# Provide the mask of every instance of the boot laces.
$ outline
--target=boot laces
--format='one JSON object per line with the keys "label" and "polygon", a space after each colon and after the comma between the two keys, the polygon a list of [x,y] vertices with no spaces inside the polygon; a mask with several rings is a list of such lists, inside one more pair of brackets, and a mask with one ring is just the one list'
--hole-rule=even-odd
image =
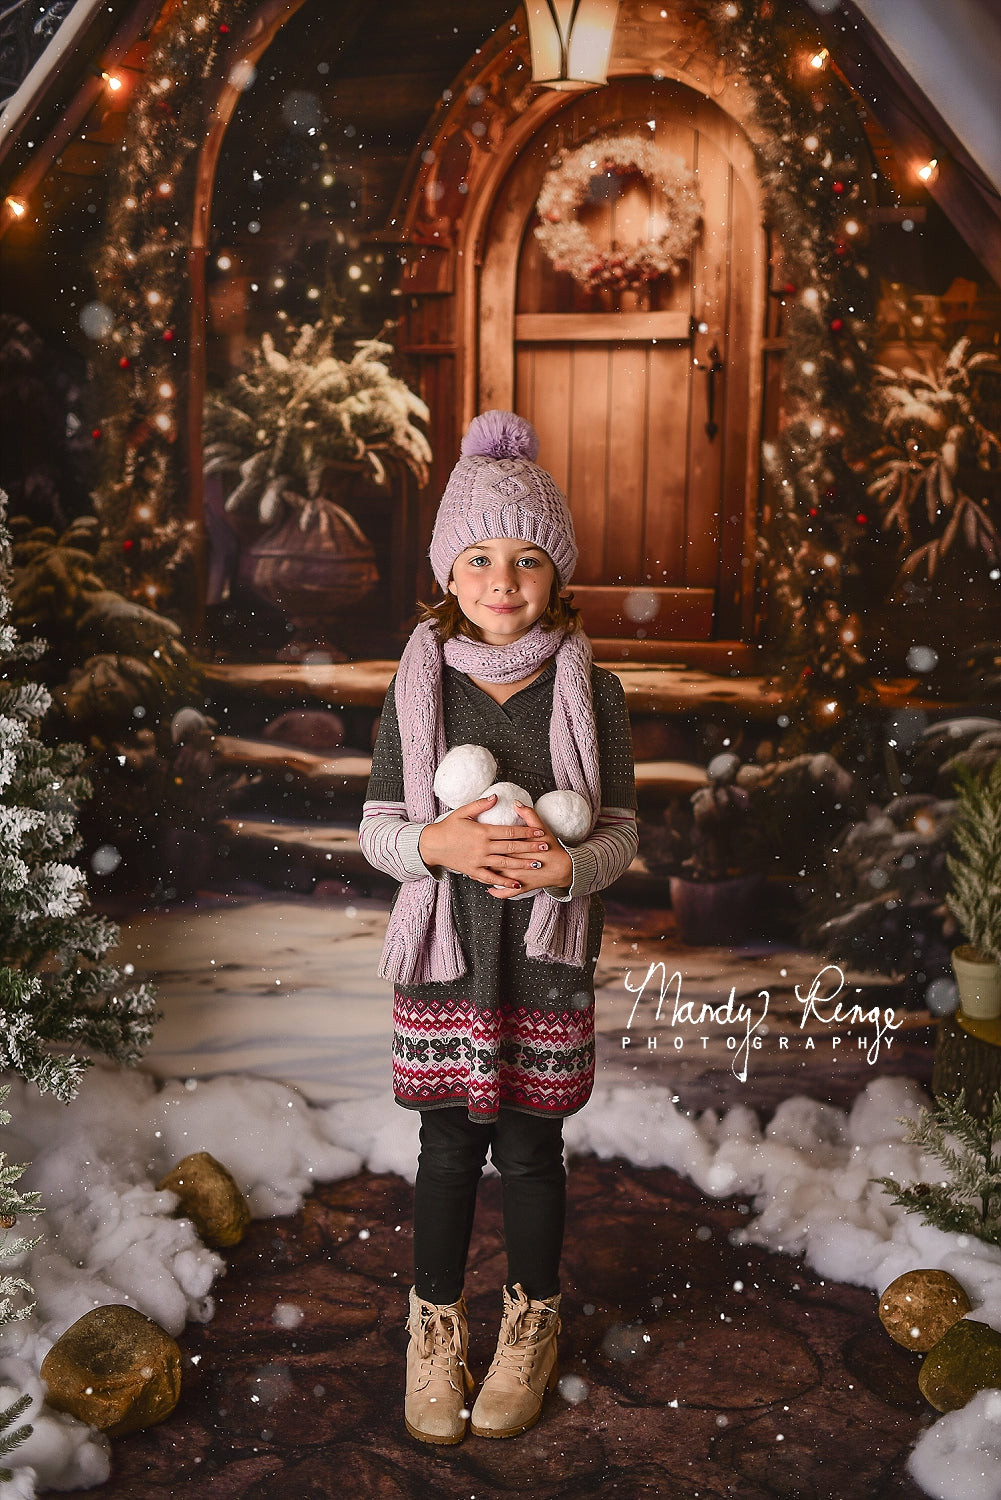
{"label": "boot laces", "polygon": [[507,1368],[526,1384],[530,1382],[540,1350],[540,1341],[551,1329],[555,1321],[557,1334],[561,1324],[555,1309],[543,1307],[532,1307],[519,1286],[520,1295],[512,1296],[505,1308],[503,1318],[503,1333],[499,1341],[492,1370]]}
{"label": "boot laces", "polygon": [[442,1307],[427,1305],[422,1310],[419,1328],[408,1325],[417,1345],[417,1351],[423,1367],[422,1374],[429,1379],[437,1375],[445,1378],[457,1391],[461,1387],[455,1382],[462,1379],[460,1370],[469,1375],[468,1367],[462,1353],[461,1325],[458,1314]]}

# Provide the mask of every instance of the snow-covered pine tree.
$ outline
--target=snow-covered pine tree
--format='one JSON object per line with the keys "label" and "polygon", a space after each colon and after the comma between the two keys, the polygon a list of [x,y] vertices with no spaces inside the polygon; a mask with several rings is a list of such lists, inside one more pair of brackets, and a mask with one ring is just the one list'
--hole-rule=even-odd
{"label": "snow-covered pine tree", "polygon": [[873,1179],[886,1189],[892,1201],[907,1210],[920,1213],[927,1222],[940,1229],[975,1236],[988,1243],[1001,1246],[1001,1089],[994,1096],[986,1119],[976,1119],[966,1111],[964,1090],[952,1097],[938,1096],[932,1110],[921,1110],[918,1119],[902,1119],[909,1127],[906,1139],[942,1162],[944,1173],[939,1182],[905,1185],[890,1176]]}
{"label": "snow-covered pine tree", "polygon": [[[29,1240],[20,1235],[11,1237],[10,1232],[20,1218],[33,1217],[42,1212],[37,1192],[21,1192],[14,1186],[27,1168],[22,1164],[8,1163],[4,1152],[0,1150],[0,1260],[9,1260],[23,1254],[38,1243],[37,1239]],[[31,1403],[30,1395],[24,1394],[0,1411],[0,1459],[8,1454],[31,1434],[32,1428],[28,1424],[16,1426],[17,1421]],[[17,1307],[18,1299],[33,1292],[31,1286],[20,1277],[0,1275],[0,1330],[5,1324],[25,1318],[31,1310],[31,1302]],[[0,1090],[0,1126],[10,1124],[11,1116],[2,1106],[10,1089],[4,1085]],[[0,1466],[0,1483],[10,1481],[12,1475],[10,1469]]]}
{"label": "snow-covered pine tree", "polygon": [[946,901],[969,941],[983,960],[1001,963],[1001,762],[999,758],[986,778],[979,778],[965,766],[957,770],[958,798],[953,833],[957,853],[946,858],[953,885]]}
{"label": "snow-covered pine tree", "polygon": [[75,1054],[77,1046],[122,1062],[135,1062],[151,1038],[156,996],[146,984],[125,989],[119,969],[103,959],[118,942],[118,928],[89,910],[85,873],[71,862],[81,843],[76,827],[78,803],[91,789],[78,770],[84,752],[77,744],[45,745],[38,730],[52,699],[44,687],[25,678],[21,664],[38,658],[44,646],[40,641],[21,642],[10,623],[10,542],[5,525],[6,499],[0,492],[0,1069],[9,1069],[64,1101],[72,1098],[91,1059]]}

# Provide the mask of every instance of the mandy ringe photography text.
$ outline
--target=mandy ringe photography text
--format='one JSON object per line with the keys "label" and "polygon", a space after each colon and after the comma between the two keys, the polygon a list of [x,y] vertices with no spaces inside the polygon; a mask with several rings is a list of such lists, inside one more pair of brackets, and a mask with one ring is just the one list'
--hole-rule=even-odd
{"label": "mandy ringe photography text", "polygon": [[[633,1028],[639,1014],[642,1026],[644,1002],[654,1007],[647,1025],[661,1024],[674,1029],[673,1049],[680,1052],[688,1044],[707,1048],[711,1033],[704,1028],[715,1027],[727,1030],[726,1045],[734,1053],[730,1068],[740,1081],[746,1081],[751,1050],[760,1050],[770,1032],[766,1022],[771,992],[762,988],[754,1001],[736,999],[736,987],[731,987],[728,999],[716,1006],[706,1001],[682,1000],[683,975],[676,969],[668,979],[664,961],[651,962],[640,985],[633,985],[631,969],[625,974],[625,987],[635,998],[622,1039],[623,1050],[634,1044]],[[842,969],[831,963],[819,971],[805,992],[797,983],[793,994],[800,1009],[799,1032],[804,1034],[809,1020],[850,1032],[855,1028],[867,1028],[856,1040],[871,1066],[877,1061],[882,1047],[891,1048],[894,1033],[902,1024],[892,1007],[849,1005],[837,1000],[847,984]],[[818,1041],[813,1034],[792,1038],[808,1050],[814,1050]],[[840,1031],[828,1033],[834,1055],[845,1040]],[[777,1037],[779,1050],[789,1050],[790,1034],[781,1031]],[[644,1036],[648,1050],[656,1050],[658,1037],[652,1033]],[[687,1037],[680,1028],[691,1027],[694,1034]]]}

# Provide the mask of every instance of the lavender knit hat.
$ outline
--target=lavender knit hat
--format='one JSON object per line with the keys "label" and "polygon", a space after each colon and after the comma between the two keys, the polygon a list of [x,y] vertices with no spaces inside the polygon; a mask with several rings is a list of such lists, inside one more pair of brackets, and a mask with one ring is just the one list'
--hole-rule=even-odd
{"label": "lavender knit hat", "polygon": [[539,446],[537,434],[529,422],[513,413],[493,410],[475,417],[462,440],[460,457],[451,474],[438,511],[428,555],[439,586],[445,591],[455,558],[470,545],[495,537],[518,538],[544,549],[553,562],[562,587],[571,580],[578,554],[572,520],[565,497],[548,472],[536,464]]}

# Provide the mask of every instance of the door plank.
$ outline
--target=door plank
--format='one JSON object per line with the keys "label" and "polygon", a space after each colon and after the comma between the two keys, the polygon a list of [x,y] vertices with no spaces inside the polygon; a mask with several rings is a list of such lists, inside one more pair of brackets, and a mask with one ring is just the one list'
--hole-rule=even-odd
{"label": "door plank", "polygon": [[[592,637],[614,637],[653,640],[683,639],[706,640],[712,638],[715,594],[713,589],[627,589],[615,586],[573,586],[573,601],[581,609],[587,634]],[[626,607],[643,618],[631,619]]]}
{"label": "door plank", "polygon": [[605,541],[610,512],[608,488],[608,433],[610,406],[610,351],[608,346],[583,343],[573,346],[573,383],[574,399],[571,412],[571,439],[572,455],[568,495],[580,551],[575,578],[582,582],[601,583],[606,577]]}
{"label": "door plank", "polygon": [[570,449],[570,407],[572,396],[571,350],[566,346],[539,346],[533,350],[533,403],[530,418],[539,437],[539,463],[548,470],[561,490],[566,494],[568,482]]}
{"label": "door plank", "polygon": [[690,322],[687,310],[662,312],[595,312],[573,313],[533,312],[519,313],[515,319],[515,341],[520,344],[529,342],[596,341],[619,343],[650,340],[687,341],[690,336]]}
{"label": "door plank", "polygon": [[649,368],[649,420],[647,434],[648,455],[645,504],[647,567],[655,584],[681,586],[685,581],[686,514],[686,453],[691,393],[691,354],[689,348],[659,344],[651,349]]}
{"label": "door plank", "polygon": [[609,583],[640,584],[645,583],[644,551],[646,467],[647,399],[648,386],[647,377],[648,349],[637,346],[613,347],[610,352],[610,373],[608,439],[608,500],[609,518],[605,535],[605,578]]}

